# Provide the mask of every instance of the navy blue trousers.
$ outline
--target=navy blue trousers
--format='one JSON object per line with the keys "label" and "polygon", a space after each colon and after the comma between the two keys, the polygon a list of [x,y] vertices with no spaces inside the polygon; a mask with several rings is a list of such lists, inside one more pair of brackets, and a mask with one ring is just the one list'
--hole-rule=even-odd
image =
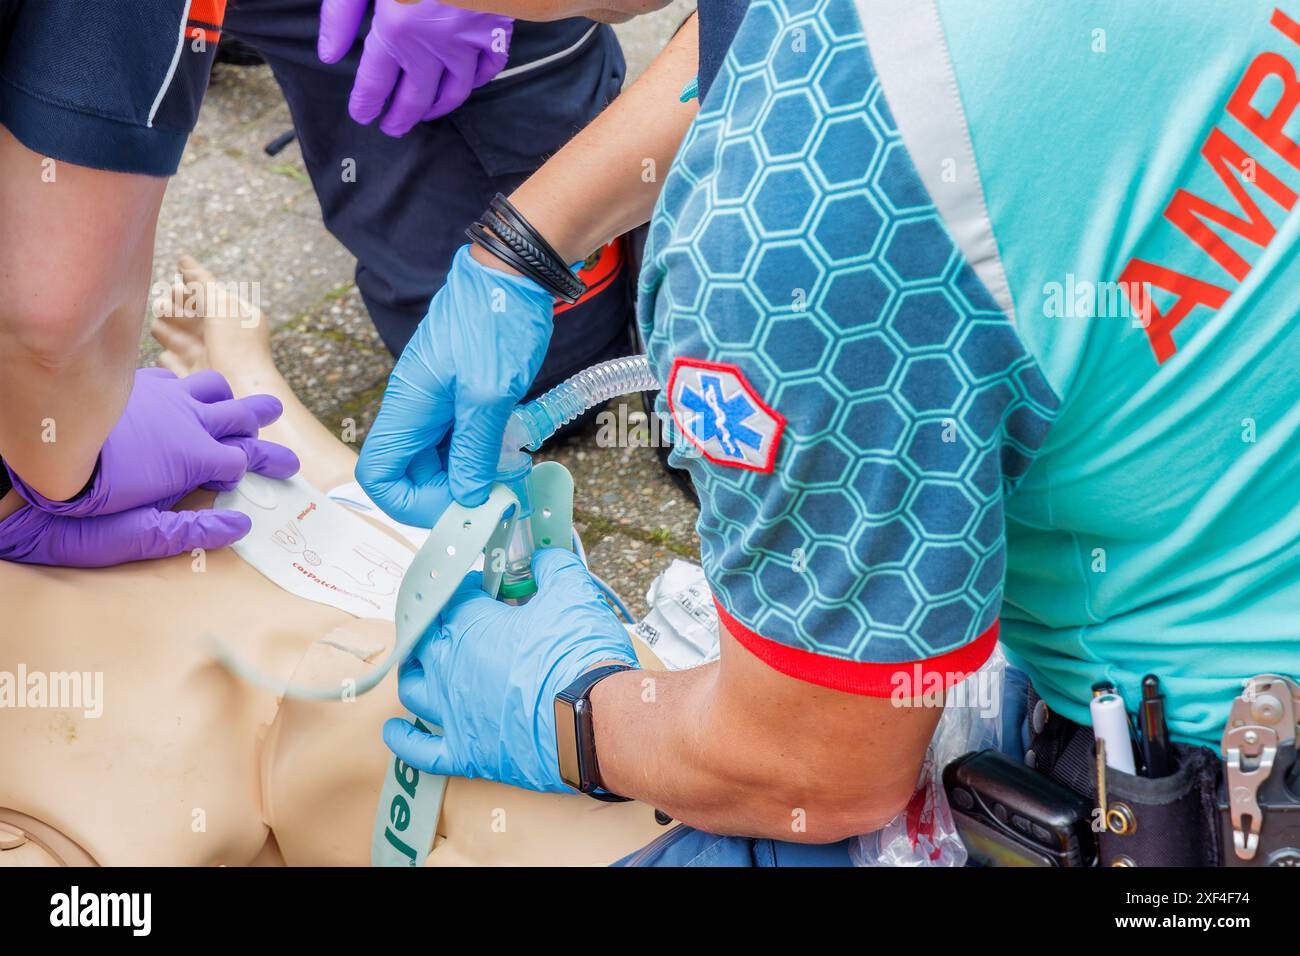
{"label": "navy blue trousers", "polygon": [[[320,0],[232,0],[226,15],[225,32],[254,47],[269,64],[289,104],[305,162],[320,204],[325,225],[357,258],[356,281],[376,328],[393,355],[399,354],[425,314],[431,297],[443,284],[454,251],[467,241],[463,232],[497,191],[508,194],[598,113],[621,89],[626,64],[611,28],[601,25],[579,48],[541,68],[487,84],[449,116],[419,125],[399,140],[355,123],[347,116],[347,103],[368,22],[349,55],[336,65],[322,64],[315,55]],[[625,261],[615,274],[610,267],[597,293],[558,314],[551,348],[533,389],[538,392],[594,362],[628,352],[635,277]],[[508,68],[574,47],[593,28],[590,20],[572,19],[549,23],[516,22]],[[354,164],[355,182],[343,176],[346,162]]]}

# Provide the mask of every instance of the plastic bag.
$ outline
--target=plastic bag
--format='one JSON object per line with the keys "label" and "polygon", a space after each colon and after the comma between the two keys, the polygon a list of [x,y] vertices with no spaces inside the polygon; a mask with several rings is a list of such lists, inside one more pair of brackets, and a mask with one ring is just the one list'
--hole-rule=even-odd
{"label": "plastic bag", "polygon": [[945,709],[926,754],[915,792],[907,807],[882,829],[853,839],[850,849],[851,860],[858,866],[965,866],[968,854],[956,830],[942,782],[943,767],[964,753],[1001,746],[1002,730],[1001,712],[1006,660],[999,644],[980,670],[949,689],[945,695]]}

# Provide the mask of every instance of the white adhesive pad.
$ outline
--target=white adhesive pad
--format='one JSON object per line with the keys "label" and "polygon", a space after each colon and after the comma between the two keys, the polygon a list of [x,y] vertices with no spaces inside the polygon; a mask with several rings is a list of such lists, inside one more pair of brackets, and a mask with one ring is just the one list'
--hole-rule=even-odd
{"label": "white adhesive pad", "polygon": [[270,580],[291,593],[314,602],[326,604],[362,618],[393,620],[398,589],[413,556],[413,551],[356,516],[300,476],[278,481],[248,472],[234,491],[218,494],[215,507],[237,510],[251,517],[252,531],[232,547],[237,554]]}
{"label": "white adhesive pad", "polygon": [[356,481],[336,486],[328,492],[328,497],[396,531],[407,540],[417,549],[421,547],[429,536],[430,530],[398,522],[382,511]]}

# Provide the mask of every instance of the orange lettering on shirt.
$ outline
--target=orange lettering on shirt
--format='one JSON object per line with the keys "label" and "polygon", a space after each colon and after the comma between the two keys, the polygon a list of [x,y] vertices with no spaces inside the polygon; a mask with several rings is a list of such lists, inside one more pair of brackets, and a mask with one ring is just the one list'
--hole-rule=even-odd
{"label": "orange lettering on shirt", "polygon": [[[1287,136],[1284,130],[1300,102],[1300,82],[1290,61],[1278,53],[1266,52],[1255,57],[1227,104],[1227,111],[1294,167],[1300,169],[1300,145]],[[1269,77],[1276,77],[1283,82],[1283,90],[1267,117],[1254,108],[1252,100]]]}
{"label": "orange lettering on shirt", "polygon": [[[1158,363],[1163,363],[1177,352],[1171,336],[1174,328],[1198,305],[1204,305],[1216,310],[1222,306],[1229,296],[1228,290],[1158,265],[1135,258],[1129,261],[1119,281],[1134,309],[1134,313],[1142,322]],[[1149,286],[1154,286],[1176,294],[1177,300],[1167,313],[1161,313],[1155,306],[1150,295],[1143,292]]]}
{"label": "orange lettering on shirt", "polygon": [[1250,196],[1238,177],[1245,177],[1247,163],[1254,167],[1254,180],[1263,191],[1279,205],[1289,211],[1297,201],[1297,194],[1251,158],[1246,152],[1219,129],[1214,128],[1200,151],[1248,217],[1243,218],[1183,189],[1178,190],[1163,215],[1194,241],[1239,281],[1246,277],[1251,265],[1206,224],[1204,220],[1213,221],[1261,247],[1267,246],[1277,230]]}
{"label": "orange lettering on shirt", "polygon": [[[1180,188],[1164,211],[1164,216],[1240,282],[1247,276],[1252,266],[1205,223],[1211,221],[1264,248],[1277,231],[1237,178],[1252,179],[1244,174],[1247,161],[1254,165],[1254,183],[1279,206],[1290,211],[1297,202],[1297,194],[1259,164],[1216,126],[1200,151],[1246,215],[1238,216]],[[1228,299],[1230,290],[1134,257],[1128,261],[1119,282],[1144,327],[1158,363],[1163,363],[1177,352],[1171,331],[1199,304],[1217,311]],[[1276,52],[1263,52],[1250,63],[1227,104],[1226,111],[1296,169],[1300,169],[1300,146],[1284,132],[1300,103],[1300,80],[1292,63]],[[1282,91],[1267,116],[1254,107],[1253,99],[1272,76],[1282,81]],[[1275,8],[1269,24],[1300,46],[1300,24]],[[1153,285],[1176,295],[1174,306],[1166,314],[1158,311],[1146,290]]]}

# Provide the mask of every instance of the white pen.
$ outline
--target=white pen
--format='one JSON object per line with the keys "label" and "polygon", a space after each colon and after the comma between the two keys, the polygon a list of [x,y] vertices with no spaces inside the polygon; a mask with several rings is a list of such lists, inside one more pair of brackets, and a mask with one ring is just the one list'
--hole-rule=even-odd
{"label": "white pen", "polygon": [[1107,692],[1094,696],[1090,703],[1090,708],[1094,737],[1104,741],[1106,766],[1134,775],[1136,771],[1127,714],[1123,699],[1117,693]]}

